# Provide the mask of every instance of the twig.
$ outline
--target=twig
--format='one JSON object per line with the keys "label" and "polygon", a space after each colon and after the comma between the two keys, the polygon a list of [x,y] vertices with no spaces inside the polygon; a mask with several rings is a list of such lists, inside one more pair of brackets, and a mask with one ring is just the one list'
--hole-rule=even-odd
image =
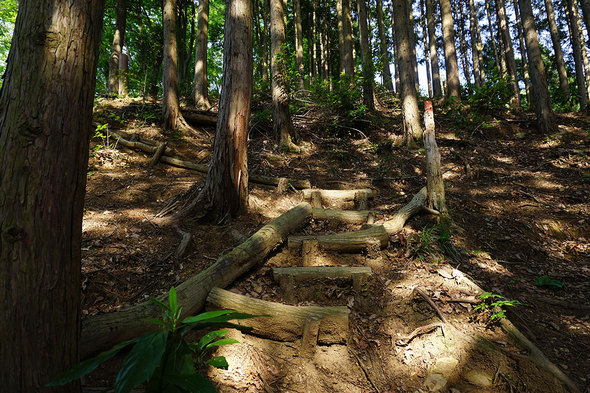
{"label": "twig", "polygon": [[338,125],[338,127],[355,131],[359,132],[364,138],[364,139],[368,139],[368,138],[363,132],[358,129],[351,127],[340,125]]}
{"label": "twig", "polygon": [[446,318],[434,302],[426,293],[425,291],[418,287],[415,287],[412,293],[418,293],[435,311],[442,321],[443,323],[448,324],[448,320]]}
{"label": "twig", "polygon": [[357,361],[357,362],[359,366],[362,370],[366,378],[376,392],[380,392],[380,391],[372,380],[364,364],[358,355],[354,352],[352,352],[353,355]]}
{"label": "twig", "polygon": [[434,330],[438,327],[440,327],[444,335],[445,331],[444,328],[444,324],[440,322],[436,322],[427,325],[421,326],[415,329],[407,336],[399,338],[396,342],[396,345],[401,346],[406,346],[416,337],[420,335],[428,333]]}

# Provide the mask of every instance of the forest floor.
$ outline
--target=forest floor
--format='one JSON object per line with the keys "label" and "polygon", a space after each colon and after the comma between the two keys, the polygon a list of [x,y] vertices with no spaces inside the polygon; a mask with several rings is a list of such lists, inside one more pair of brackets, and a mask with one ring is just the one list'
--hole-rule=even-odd
{"label": "forest floor", "polygon": [[[441,151],[449,214],[443,218],[425,214],[412,217],[384,250],[368,250],[358,255],[322,254],[326,264],[370,266],[373,271],[367,289],[357,294],[347,282],[329,281],[299,288],[291,304],[344,305],[350,308],[349,341],[344,345],[318,346],[312,355],[302,357],[297,343],[283,343],[236,332],[230,333],[241,342],[218,351],[229,359],[230,369],[208,372],[220,392],[425,392],[443,388],[455,392],[552,392],[567,391],[550,374],[530,360],[490,318],[491,313],[473,309],[479,301],[464,274],[484,290],[524,304],[505,308],[509,319],[584,391],[590,393],[590,118],[582,113],[559,115],[559,132],[553,135],[538,135],[531,114],[511,112],[485,124],[462,124],[461,114],[441,114],[435,104],[437,140]],[[224,251],[238,244],[265,224],[302,201],[301,192],[278,193],[274,187],[250,186],[250,213],[223,226],[182,223],[182,230],[194,236],[187,253],[179,260],[173,256],[182,236],[174,227],[156,225],[154,215],[171,200],[204,181],[204,174],[161,164],[148,168],[149,155],[121,147],[107,148],[114,141],[95,136],[92,140],[83,228],[82,288],[84,316],[110,311],[161,294],[211,265]],[[309,180],[314,188],[333,189],[372,188],[378,192],[370,207],[381,212],[375,223],[385,221],[425,185],[424,151],[393,147],[401,134],[399,112],[389,109],[365,119],[345,121],[318,106],[294,117],[300,139],[301,153],[278,153],[269,123],[262,116],[254,117],[248,148],[249,171],[257,174]],[[159,103],[136,100],[97,100],[95,122],[169,144],[177,156],[207,165],[211,152],[214,129],[205,129],[211,136],[199,139],[163,131],[158,123]],[[227,289],[248,296],[285,303],[278,285],[272,281],[271,267],[299,265],[299,260],[285,246],[274,251],[262,266],[246,274]],[[403,343],[399,340],[420,326],[441,321],[435,309],[414,292],[415,287],[425,292],[449,321],[450,333],[436,329]],[[311,220],[300,233],[343,232],[361,227]],[[85,382],[92,386],[102,386],[112,379],[112,367],[104,366]]]}

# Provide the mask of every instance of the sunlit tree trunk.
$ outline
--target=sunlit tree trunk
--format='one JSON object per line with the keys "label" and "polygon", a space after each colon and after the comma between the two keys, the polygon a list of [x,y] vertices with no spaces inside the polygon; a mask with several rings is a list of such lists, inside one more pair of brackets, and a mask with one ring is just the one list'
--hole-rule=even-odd
{"label": "sunlit tree trunk", "polygon": [[589,38],[590,36],[590,0],[580,0],[580,4],[581,4],[584,21]]}
{"label": "sunlit tree trunk", "polygon": [[555,19],[552,0],[545,0],[545,4],[549,28],[554,51],[559,79],[559,87],[562,94],[566,98],[569,94],[569,85],[561,44],[561,40],[559,36],[559,31]]}
{"label": "sunlit tree trunk", "polygon": [[436,43],[436,37],[434,13],[434,7],[433,0],[425,0],[426,11],[426,15],[428,31],[429,41],[429,48],[430,62],[432,71],[433,83],[433,91],[434,97],[442,97],[442,89],[441,84],[437,50]]}
{"label": "sunlit tree trunk", "polygon": [[398,40],[396,29],[396,24],[395,1],[392,1],[392,40],[394,63],[394,72],[395,90],[396,94],[399,94],[401,89],[400,84],[401,84],[400,77],[400,70],[399,66],[400,62],[398,50],[398,44],[397,40]]}
{"label": "sunlit tree trunk", "polygon": [[468,6],[469,6],[470,34],[471,41],[472,59],[473,66],[474,82],[476,87],[480,87],[482,84],[482,74],[481,72],[483,65],[480,61],[481,54],[480,49],[481,43],[477,34],[479,22],[475,8],[474,0],[469,0]]}
{"label": "sunlit tree trunk", "polygon": [[367,17],[366,0],[357,0],[359,23],[359,33],[361,57],[362,61],[363,89],[363,102],[367,109],[371,111],[375,109],[374,96],[374,76],[371,47],[369,41],[369,30],[367,24]]}
{"label": "sunlit tree trunk", "polygon": [[440,4],[442,20],[443,37],[447,78],[447,91],[446,93],[448,97],[453,97],[457,100],[460,100],[460,88],[458,64],[455,45],[454,26],[450,0],[440,0]]}
{"label": "sunlit tree trunk", "polygon": [[459,48],[461,60],[463,67],[463,74],[466,81],[467,85],[471,85],[470,65],[468,61],[467,50],[465,39],[465,23],[463,10],[462,3],[458,0],[454,0],[455,12],[455,19],[457,22],[459,34]]}
{"label": "sunlit tree trunk", "polygon": [[376,8],[377,14],[377,21],[379,36],[380,52],[382,63],[382,70],[383,84],[388,91],[393,91],[393,84],[392,77],[390,69],[389,54],[387,50],[387,41],[385,31],[385,26],[383,8],[383,4],[382,0],[377,0],[377,4]]}
{"label": "sunlit tree trunk", "polygon": [[350,0],[342,0],[343,8],[344,45],[344,62],[345,62],[344,66],[345,74],[349,76],[354,76],[355,65],[354,58],[354,41],[352,27],[351,11]]}
{"label": "sunlit tree trunk", "polygon": [[196,108],[205,109],[209,109],[211,106],[208,96],[207,65],[208,22],[209,18],[209,0],[200,0],[199,5],[196,45],[193,98]]}
{"label": "sunlit tree trunk", "polygon": [[288,86],[285,85],[284,70],[287,65],[283,45],[285,41],[284,8],[282,0],[270,0],[270,4],[271,12],[270,16],[271,36],[271,69],[272,99],[273,103],[272,110],[273,127],[275,135],[278,137],[280,149],[290,150],[292,146],[291,137],[293,133],[293,127],[289,111],[289,101],[287,92]]}
{"label": "sunlit tree trunk", "polygon": [[500,76],[504,74],[503,64],[500,60],[498,49],[496,42],[494,30],[492,22],[491,14],[489,4],[489,0],[484,0],[484,3],[488,22],[488,26],[490,31],[490,40],[492,43],[493,50],[496,67]]}
{"label": "sunlit tree trunk", "polygon": [[310,37],[311,35],[310,45],[311,73],[313,81],[318,77],[319,71],[318,63],[319,59],[318,54],[318,47],[317,36],[318,38],[317,29],[317,7],[315,2],[312,2],[312,22],[310,28]]}
{"label": "sunlit tree trunk", "polygon": [[413,0],[408,0],[408,8],[407,6],[408,16],[407,16],[409,23],[408,27],[409,29],[409,35],[410,43],[412,54],[411,58],[412,64],[412,76],[414,80],[416,91],[419,91],[418,67],[416,51],[416,35],[414,27],[414,21],[412,9]]}
{"label": "sunlit tree trunk", "polygon": [[588,96],[590,97],[590,63],[588,59],[585,40],[583,32],[581,20],[577,4],[574,4],[574,18],[576,22],[578,27],[578,31],[580,38],[580,43],[585,73],[586,88]]}
{"label": "sunlit tree trunk", "polygon": [[581,49],[580,36],[577,23],[576,23],[574,15],[574,5],[573,0],[567,0],[566,14],[570,33],[570,37],[575,66],[578,97],[581,108],[585,108],[588,103],[588,95],[586,90],[585,81],[584,68]]}
{"label": "sunlit tree trunk", "polygon": [[164,0],[163,7],[163,28],[164,32],[163,59],[163,116],[165,128],[184,132],[193,133],[194,131],[186,122],[180,111],[178,92],[178,78],[177,65],[178,59],[177,52],[176,29],[176,0]]}
{"label": "sunlit tree trunk", "polygon": [[126,0],[117,0],[116,9],[116,23],[109,63],[109,71],[107,85],[107,89],[110,94],[117,95],[121,94],[119,79],[119,62],[125,38],[126,22]]}
{"label": "sunlit tree trunk", "polygon": [[296,64],[297,70],[299,74],[299,88],[303,89],[304,85],[304,76],[303,53],[303,39],[302,24],[301,9],[300,0],[293,0],[294,16],[295,38],[296,60]]}
{"label": "sunlit tree trunk", "polygon": [[263,3],[262,8],[264,9],[263,20],[263,37],[262,56],[261,64],[262,74],[262,83],[268,83],[269,75],[269,49],[270,43],[269,26],[270,4],[270,0],[260,0]]}
{"label": "sunlit tree trunk", "polygon": [[428,39],[426,24],[426,18],[424,0],[420,0],[421,20],[421,24],[423,41],[424,51],[424,59],[426,71],[427,81],[427,93],[429,97],[433,96],[431,69],[429,57],[428,52],[429,54]]}
{"label": "sunlit tree trunk", "polygon": [[417,99],[417,95],[413,75],[412,53],[409,23],[409,0],[394,0],[393,5],[395,24],[394,22],[399,61],[398,68],[400,75],[400,97],[402,104],[402,110],[404,134],[405,143],[410,146],[421,140],[423,131],[420,125],[420,118]]}
{"label": "sunlit tree trunk", "polygon": [[326,0],[322,1],[322,9],[321,13],[322,21],[321,25],[320,48],[320,52],[322,68],[322,77],[325,81],[330,79],[330,70],[329,66],[330,62],[329,45],[330,44],[328,32],[329,20],[329,5]]}
{"label": "sunlit tree trunk", "polygon": [[521,18],[520,17],[520,13],[518,5],[518,0],[513,0],[518,32],[520,55],[521,53],[521,61],[523,69],[523,73],[527,96],[529,104],[530,106],[532,101],[529,71],[527,59],[526,50],[524,42],[524,36]]}
{"label": "sunlit tree trunk", "polygon": [[497,19],[499,23],[499,30],[502,41],[502,45],[504,49],[504,53],[503,54],[506,61],[507,72],[510,78],[510,84],[513,95],[512,105],[520,108],[520,98],[514,53],[513,48],[512,41],[509,29],[504,2],[503,0],[496,0]]}
{"label": "sunlit tree trunk", "polygon": [[557,130],[557,126],[551,104],[545,73],[545,68],[543,62],[531,4],[531,0],[519,0],[519,7],[525,35],[527,54],[531,76],[532,95],[536,98],[532,101],[534,105],[537,118],[537,123],[539,130],[543,133],[552,133]]}
{"label": "sunlit tree trunk", "polygon": [[57,388],[48,388],[44,385],[79,361],[78,348],[80,329],[80,284],[82,219],[92,118],[96,70],[104,1],[56,0],[48,2],[21,0],[0,97],[0,388],[1,392],[36,393],[80,393],[80,384],[76,382]]}

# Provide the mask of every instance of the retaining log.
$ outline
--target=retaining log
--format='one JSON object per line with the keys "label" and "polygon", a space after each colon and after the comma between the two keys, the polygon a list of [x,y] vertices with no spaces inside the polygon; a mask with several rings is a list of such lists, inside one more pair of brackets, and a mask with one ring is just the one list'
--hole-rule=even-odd
{"label": "retaining log", "polygon": [[339,233],[327,235],[309,236],[290,236],[288,240],[289,249],[296,251],[300,250],[304,241],[311,240],[316,240],[324,250],[328,251],[351,252],[357,252],[377,244],[380,248],[384,248],[388,245],[389,239],[388,233],[382,225],[371,225],[369,228],[357,231]]}

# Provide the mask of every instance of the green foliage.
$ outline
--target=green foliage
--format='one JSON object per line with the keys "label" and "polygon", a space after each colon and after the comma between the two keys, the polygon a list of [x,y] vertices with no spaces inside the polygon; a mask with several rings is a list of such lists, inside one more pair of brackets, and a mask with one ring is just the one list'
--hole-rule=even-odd
{"label": "green foliage", "polygon": [[472,109],[477,111],[480,114],[492,114],[505,111],[509,106],[510,101],[512,97],[512,92],[510,86],[511,80],[509,76],[501,77],[493,75],[482,86],[478,87],[470,85],[467,89],[468,103]]}
{"label": "green foliage", "polygon": [[3,80],[2,77],[5,70],[8,54],[10,49],[13,32],[18,9],[18,4],[16,0],[3,0],[0,4],[0,88]]}
{"label": "green foliage", "polygon": [[540,287],[547,287],[553,289],[563,289],[565,286],[565,284],[557,280],[553,279],[546,275],[543,275],[535,280],[535,284]]}
{"label": "green foliage", "polygon": [[276,63],[278,68],[278,80],[275,80],[283,90],[289,97],[291,99],[293,95],[298,89],[299,80],[301,76],[296,64],[296,53],[288,50],[289,48],[285,42],[281,47],[281,48],[275,56]]}
{"label": "green foliage", "polygon": [[445,261],[444,255],[455,256],[454,248],[451,242],[452,233],[452,229],[456,226],[449,214],[444,214],[439,217],[438,223],[430,227],[426,227],[419,233],[412,236],[409,240],[409,244],[411,244],[413,253],[424,262],[430,256],[435,264]]}
{"label": "green foliage", "polygon": [[486,313],[489,317],[489,323],[492,323],[498,320],[502,319],[506,317],[505,312],[507,311],[502,307],[510,307],[524,304],[516,300],[511,300],[501,295],[489,292],[485,292],[478,297],[483,301],[481,303],[474,307],[474,311],[481,311]]}
{"label": "green foliage", "polygon": [[[146,321],[159,325],[161,329],[119,344],[95,357],[82,362],[50,382],[47,386],[59,386],[80,378],[96,369],[98,365],[108,360],[124,349],[132,345],[131,350],[125,358],[117,376],[113,389],[115,393],[127,393],[136,387],[145,383],[147,393],[168,392],[172,393],[201,392],[216,392],[215,388],[211,382],[198,371],[205,365],[221,368],[228,368],[228,363],[224,357],[209,357],[212,350],[220,346],[238,343],[233,339],[223,338],[229,331],[225,329],[212,331],[206,334],[197,342],[186,342],[184,337],[188,332],[209,327],[223,327],[245,329],[228,321],[251,318],[255,316],[230,310],[207,312],[180,320],[182,309],[178,304],[175,288],[170,288],[167,305],[155,298],[149,299],[156,305],[166,311],[161,319],[145,319]],[[196,358],[197,369],[193,358],[193,354]]]}

